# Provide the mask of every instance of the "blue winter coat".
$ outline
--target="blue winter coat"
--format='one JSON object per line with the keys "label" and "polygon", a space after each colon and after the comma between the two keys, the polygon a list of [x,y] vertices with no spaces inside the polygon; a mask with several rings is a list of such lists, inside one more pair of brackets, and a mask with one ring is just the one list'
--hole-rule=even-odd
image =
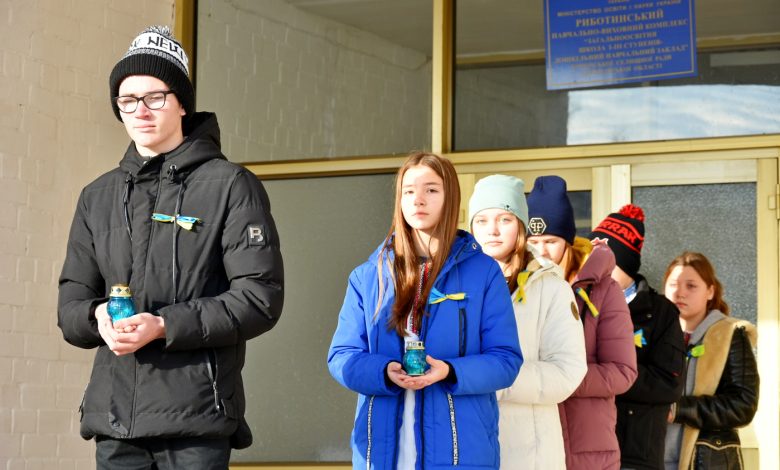
{"label": "blue winter coat", "polygon": [[[427,305],[421,333],[428,355],[450,363],[456,375],[456,382],[441,381],[415,393],[415,435],[418,458],[416,468],[438,469],[443,468],[476,469],[499,468],[498,410],[495,392],[512,384],[518,374],[522,361],[514,315],[506,282],[496,262],[484,253],[470,234],[460,230],[433,288],[442,294],[465,293],[465,299],[430,303],[437,294],[433,293]],[[404,390],[387,380],[384,372],[389,362],[403,360],[403,338],[387,326],[394,299],[394,287],[385,265],[383,272],[385,293],[379,313],[375,315],[378,296],[378,248],[371,258],[352,272],[335,334],[328,355],[329,371],[338,382],[359,394],[351,442],[354,468],[396,469],[397,448],[403,412]]]}

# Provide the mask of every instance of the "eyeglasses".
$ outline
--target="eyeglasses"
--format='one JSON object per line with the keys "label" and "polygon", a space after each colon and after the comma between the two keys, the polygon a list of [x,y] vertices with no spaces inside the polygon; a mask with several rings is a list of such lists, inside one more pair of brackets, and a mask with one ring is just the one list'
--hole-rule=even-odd
{"label": "eyeglasses", "polygon": [[115,101],[119,110],[125,113],[133,113],[137,110],[138,102],[143,101],[145,106],[150,110],[157,110],[162,108],[165,104],[167,95],[175,92],[171,90],[166,91],[157,91],[149,93],[141,97],[127,96],[121,96],[115,97]]}

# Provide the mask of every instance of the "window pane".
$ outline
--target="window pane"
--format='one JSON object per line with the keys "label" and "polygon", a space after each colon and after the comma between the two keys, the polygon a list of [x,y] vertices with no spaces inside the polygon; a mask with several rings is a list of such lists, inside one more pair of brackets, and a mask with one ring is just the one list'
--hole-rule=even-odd
{"label": "window pane", "polygon": [[286,293],[282,317],[272,331],[248,343],[246,365],[242,371],[247,397],[246,417],[254,436],[253,446],[231,454],[232,462],[345,462],[350,460],[349,438],[354,418],[356,394],[339,385],[330,375],[326,363],[329,346],[336,328],[350,273],[358,265],[366,261],[386,235],[391,223],[394,200],[394,175],[353,176],[278,180],[264,182],[270,198],[280,239],[284,265]]}
{"label": "window pane", "polygon": [[568,196],[572,205],[575,218],[576,235],[582,237],[588,237],[588,236],[592,230],[593,225],[591,221],[592,217],[592,195],[591,191],[568,191]]}
{"label": "window pane", "polygon": [[662,278],[668,264],[674,257],[687,250],[701,252],[713,263],[718,277],[724,286],[726,301],[732,309],[732,315],[756,323],[757,292],[756,287],[756,196],[755,183],[734,183],[727,184],[689,185],[634,188],[632,197],[634,202],[645,210],[646,218],[646,235],[642,255],[642,266],[640,271],[647,277],[649,283],[660,292],[663,292]]}
{"label": "window pane", "polygon": [[[776,111],[780,106],[780,51],[777,47],[723,52],[708,51],[698,54],[698,77],[656,81],[589,89],[546,91],[541,1],[519,0],[458,0],[456,16],[456,57],[454,99],[454,149],[459,151],[542,147],[780,133],[780,116]],[[780,2],[769,3],[758,0],[725,0],[716,6],[706,2],[696,2],[697,38],[717,38],[780,33]]]}
{"label": "window pane", "polygon": [[[232,161],[244,162],[393,154],[426,147],[430,144],[430,102],[431,72],[430,51],[418,47],[421,43],[430,47],[432,16],[430,3],[422,1],[385,2],[360,5],[348,2],[201,0],[198,5],[197,109],[216,112],[220,122],[223,149]],[[399,30],[412,26],[414,35],[399,35]],[[421,37],[426,41],[402,42],[410,36]]]}
{"label": "window pane", "polygon": [[776,111],[780,106],[780,50],[698,54],[699,76],[694,78],[669,80],[653,82],[645,86],[637,83],[629,87],[568,91],[568,107],[566,144],[582,144],[712,137],[780,133],[780,115]]}

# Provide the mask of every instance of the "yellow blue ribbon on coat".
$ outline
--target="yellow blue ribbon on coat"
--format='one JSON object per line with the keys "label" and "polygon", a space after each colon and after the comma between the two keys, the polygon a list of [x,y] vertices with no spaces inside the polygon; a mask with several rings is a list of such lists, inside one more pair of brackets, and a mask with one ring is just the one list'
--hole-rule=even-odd
{"label": "yellow blue ribbon on coat", "polygon": [[524,287],[531,273],[530,271],[523,271],[518,274],[517,279],[517,292],[514,299],[516,302],[525,303],[526,300]]}
{"label": "yellow blue ribbon on coat", "polygon": [[702,356],[705,352],[705,348],[703,344],[701,344],[691,348],[688,352],[688,357],[692,357],[697,358]]}
{"label": "yellow blue ribbon on coat", "polygon": [[598,317],[599,313],[597,308],[595,306],[590,300],[588,295],[582,287],[576,289],[576,292],[579,296],[589,308],[591,312],[593,317]]}
{"label": "yellow blue ribbon on coat", "polygon": [[151,218],[155,221],[165,223],[173,223],[175,220],[175,223],[186,230],[192,230],[194,224],[202,220],[196,217],[178,215],[174,216],[158,213],[153,213]]}
{"label": "yellow blue ribbon on coat", "polygon": [[635,331],[634,336],[635,347],[641,348],[646,345],[647,345],[647,342],[645,338],[643,333],[643,329],[638,329],[640,330]]}
{"label": "yellow blue ribbon on coat", "polygon": [[466,295],[464,292],[449,294],[444,294],[434,287],[432,287],[431,292],[429,298],[429,304],[435,304],[443,302],[446,300],[452,300],[456,301],[465,299]]}

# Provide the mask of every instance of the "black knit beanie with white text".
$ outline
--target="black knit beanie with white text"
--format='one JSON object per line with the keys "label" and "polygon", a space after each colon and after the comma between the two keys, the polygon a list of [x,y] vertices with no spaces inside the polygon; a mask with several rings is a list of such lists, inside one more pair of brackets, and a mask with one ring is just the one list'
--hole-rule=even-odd
{"label": "black knit beanie with white text", "polygon": [[111,103],[115,115],[121,122],[121,115],[115,101],[122,81],[129,76],[138,75],[146,75],[155,77],[164,82],[173,91],[186,112],[185,119],[194,113],[195,105],[194,89],[189,77],[188,64],[188,57],[182,46],[172,35],[170,29],[166,26],[151,26],[140,33],[132,42],[128,50],[119,62],[114,66],[109,79]]}

